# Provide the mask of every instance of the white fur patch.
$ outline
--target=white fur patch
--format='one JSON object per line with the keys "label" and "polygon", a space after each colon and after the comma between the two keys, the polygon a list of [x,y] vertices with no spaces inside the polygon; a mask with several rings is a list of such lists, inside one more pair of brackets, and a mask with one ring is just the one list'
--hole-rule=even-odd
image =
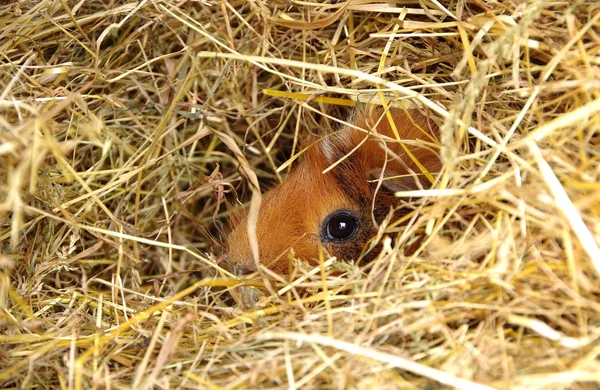
{"label": "white fur patch", "polygon": [[[345,126],[335,134],[328,136],[321,143],[321,148],[327,164],[333,164],[339,158],[340,146],[351,148],[356,145],[351,145],[350,129]],[[346,119],[346,123],[354,123],[356,116],[356,111],[352,110]]]}

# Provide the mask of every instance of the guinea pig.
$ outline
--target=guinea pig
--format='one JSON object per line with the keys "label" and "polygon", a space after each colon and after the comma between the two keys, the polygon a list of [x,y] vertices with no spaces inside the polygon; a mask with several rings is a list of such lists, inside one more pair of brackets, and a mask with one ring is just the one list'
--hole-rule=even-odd
{"label": "guinea pig", "polygon": [[[265,193],[258,215],[256,230],[260,264],[279,274],[288,274],[290,269],[289,252],[293,249],[294,257],[314,263],[319,256],[319,245],[330,255],[346,261],[357,260],[366,244],[377,232],[376,224],[381,223],[393,207],[395,216],[403,216],[402,200],[393,195],[397,191],[430,188],[441,168],[441,161],[438,152],[438,128],[416,110],[390,109],[388,113],[380,107],[369,106],[362,111],[356,109],[347,122],[352,125],[308,142],[311,147],[306,150],[301,160],[282,183]],[[242,275],[258,271],[250,247],[247,228],[247,212],[243,212],[236,219],[227,238],[226,268],[236,275]]]}

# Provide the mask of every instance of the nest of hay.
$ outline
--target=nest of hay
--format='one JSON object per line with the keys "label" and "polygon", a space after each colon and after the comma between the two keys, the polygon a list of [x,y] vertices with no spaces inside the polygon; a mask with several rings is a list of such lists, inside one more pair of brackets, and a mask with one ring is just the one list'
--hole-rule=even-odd
{"label": "nest of hay", "polygon": [[[597,388],[600,377],[600,21],[596,2],[356,1],[333,3],[242,1],[91,1],[4,2],[0,13],[0,388],[365,388]],[[441,129],[444,168],[435,187],[427,192],[409,227],[426,234],[423,249],[410,257],[389,243],[369,269],[327,261],[318,270],[298,261],[298,279],[290,285],[272,280],[274,291],[249,308],[226,300],[225,293],[241,283],[262,284],[263,278],[242,282],[220,270],[229,205],[248,202],[252,189],[244,172],[255,172],[264,191],[284,178],[287,169],[277,170],[298,152],[298,142],[318,126],[331,126],[354,106],[381,101],[416,104],[428,110]],[[408,227],[387,233],[402,235]]]}

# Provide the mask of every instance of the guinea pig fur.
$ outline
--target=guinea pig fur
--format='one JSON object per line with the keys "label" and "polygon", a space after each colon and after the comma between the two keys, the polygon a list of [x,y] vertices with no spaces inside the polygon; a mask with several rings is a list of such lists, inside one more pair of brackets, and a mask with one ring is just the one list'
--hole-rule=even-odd
{"label": "guinea pig fur", "polygon": [[[390,109],[389,116],[383,109],[370,106],[363,112],[357,110],[348,122],[358,128],[346,126],[337,132],[323,136],[320,141],[310,140],[313,145],[305,152],[301,161],[282,183],[264,194],[256,227],[260,264],[279,274],[290,273],[289,251],[293,249],[295,257],[311,262],[319,257],[319,244],[330,255],[346,261],[357,260],[365,245],[378,231],[372,220],[381,223],[392,207],[397,209],[394,216],[403,216],[402,200],[393,196],[396,191],[429,188],[434,177],[441,170],[441,162],[437,150],[438,129],[432,122],[415,110]],[[225,267],[238,276],[257,271],[251,252],[247,229],[247,213],[243,213],[237,220],[228,236],[228,249],[225,259]],[[402,142],[398,142],[388,115],[392,121]],[[335,163],[336,167],[323,174],[322,172]],[[377,179],[381,179],[381,187],[377,190]]]}

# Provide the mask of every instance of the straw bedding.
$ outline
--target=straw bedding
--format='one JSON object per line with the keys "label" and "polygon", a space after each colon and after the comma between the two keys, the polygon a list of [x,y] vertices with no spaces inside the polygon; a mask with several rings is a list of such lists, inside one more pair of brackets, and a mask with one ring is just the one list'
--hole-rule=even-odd
{"label": "straw bedding", "polygon": [[[2,2],[0,16],[0,388],[442,388],[598,388],[600,381],[600,6],[594,1],[351,1],[338,3],[291,1],[41,1]],[[267,275],[239,281],[221,268],[230,208],[277,184],[294,164],[301,140],[317,128],[332,128],[352,110],[368,103],[419,107],[440,125],[444,169],[432,190],[411,195],[419,204],[403,227],[392,221],[383,235],[384,250],[375,262],[365,267],[327,259],[316,269],[299,260],[293,282]],[[262,289],[262,297],[249,306],[236,302],[235,286],[242,283]],[[410,257],[402,253],[416,231],[426,235],[422,248]]]}

